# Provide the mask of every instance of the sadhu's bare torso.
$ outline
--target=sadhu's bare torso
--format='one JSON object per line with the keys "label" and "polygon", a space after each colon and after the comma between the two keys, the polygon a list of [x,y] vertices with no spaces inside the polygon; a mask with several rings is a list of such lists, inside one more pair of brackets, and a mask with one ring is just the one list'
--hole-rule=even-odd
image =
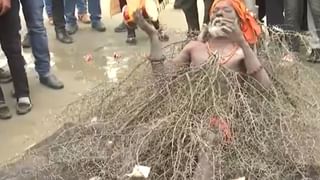
{"label": "sadhu's bare torso", "polygon": [[192,41],[187,44],[183,50],[181,58],[185,57],[188,62],[190,67],[192,68],[196,68],[208,63],[209,59],[211,55],[216,53],[218,54],[220,58],[218,63],[224,67],[232,70],[238,72],[245,72],[244,63],[243,65],[243,60],[245,57],[243,52],[241,48],[234,44],[229,42],[223,42],[223,41],[215,43],[209,43],[198,41]]}

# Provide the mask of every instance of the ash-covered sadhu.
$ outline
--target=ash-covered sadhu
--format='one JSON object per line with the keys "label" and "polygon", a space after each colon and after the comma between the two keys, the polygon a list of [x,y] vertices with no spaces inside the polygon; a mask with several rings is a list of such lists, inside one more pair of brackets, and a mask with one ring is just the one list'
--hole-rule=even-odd
{"label": "ash-covered sadhu", "polygon": [[[268,75],[254,52],[250,47],[251,44],[255,44],[258,40],[261,30],[258,24],[251,13],[246,8],[245,4],[240,0],[216,0],[213,4],[210,10],[210,23],[204,26],[197,41],[190,41],[183,49],[178,56],[173,59],[162,62],[164,60],[161,52],[161,46],[157,36],[157,31],[150,25],[146,22],[140,12],[135,12],[135,20],[139,27],[149,35],[151,42],[150,60],[153,65],[153,69],[158,73],[170,73],[175,72],[180,68],[184,67],[197,68],[207,63],[208,63],[209,57],[214,54],[219,55],[219,60],[218,64],[233,71],[243,73],[251,76],[261,83],[266,88],[270,87],[271,83]],[[167,72],[159,72],[164,70]]]}
{"label": "ash-covered sadhu", "polygon": [[[319,164],[320,160],[319,134],[320,128],[319,120],[320,116],[320,78],[319,74],[298,61],[283,65],[278,59],[286,50],[282,43],[269,41],[267,46],[259,46],[259,56],[264,56],[264,63],[272,73],[272,88],[262,91],[254,86],[254,80],[239,81],[239,74],[232,71],[242,72],[259,80],[267,88],[270,84],[269,77],[253,52],[248,50],[250,45],[258,41],[259,31],[251,29],[253,33],[246,34],[241,18],[250,15],[244,8],[235,9],[243,2],[237,1],[219,1],[213,6],[210,24],[203,31],[198,41],[191,41],[175,59],[171,60],[184,42],[173,43],[162,50],[156,31],[136,13],[135,18],[140,26],[149,34],[151,42],[151,59],[154,70],[161,73],[176,72],[181,67],[196,68],[205,64],[209,65],[195,72],[180,73],[159,89],[154,89],[154,81],[148,81],[150,77],[145,75],[145,66],[129,75],[134,82],[127,80],[128,84],[111,88],[109,83],[104,83],[72,105],[62,113],[61,122],[73,120],[74,124],[65,127],[36,146],[20,161],[4,169],[0,168],[0,178],[25,180],[38,179],[89,179],[93,178],[110,179],[118,179],[129,173],[136,164],[151,167],[148,179],[155,180],[208,179],[232,179],[244,176],[248,179],[270,180],[279,179],[318,179],[320,172]],[[213,54],[220,54],[220,56],[209,57],[211,52],[209,49],[214,49]],[[237,49],[231,56],[227,56],[232,49]],[[255,21],[250,21],[254,24],[245,24],[254,28]],[[169,59],[163,62],[163,53]],[[242,17],[238,10],[246,14]],[[261,37],[261,44],[266,43]],[[235,23],[239,29],[233,28]],[[254,42],[249,42],[251,36]],[[223,48],[229,48],[228,52]],[[196,53],[200,49],[202,53]]]}

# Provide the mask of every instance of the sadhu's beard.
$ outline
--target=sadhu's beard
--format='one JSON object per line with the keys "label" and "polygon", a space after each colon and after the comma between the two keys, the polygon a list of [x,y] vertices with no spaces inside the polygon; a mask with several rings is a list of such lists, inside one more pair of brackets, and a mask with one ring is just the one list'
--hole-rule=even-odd
{"label": "sadhu's beard", "polygon": [[215,17],[217,18],[212,19],[208,26],[208,31],[211,37],[215,38],[220,37],[228,37],[228,36],[222,29],[222,27],[225,25],[221,22],[221,18],[219,17]]}

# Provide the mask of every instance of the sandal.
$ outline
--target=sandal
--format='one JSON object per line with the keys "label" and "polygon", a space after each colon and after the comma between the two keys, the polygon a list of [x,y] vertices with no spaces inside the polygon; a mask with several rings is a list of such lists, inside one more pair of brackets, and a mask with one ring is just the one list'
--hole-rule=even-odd
{"label": "sandal", "polygon": [[10,112],[10,110],[8,106],[3,102],[1,102],[0,105],[0,119],[3,120],[7,120],[11,118],[12,116]]}
{"label": "sandal", "polygon": [[26,114],[31,111],[32,107],[32,104],[27,102],[19,102],[19,98],[16,106],[16,111],[18,115],[22,115]]}
{"label": "sandal", "polygon": [[86,13],[84,14],[79,14],[78,16],[78,20],[83,23],[86,24],[90,24],[91,22],[91,21],[88,14]]}

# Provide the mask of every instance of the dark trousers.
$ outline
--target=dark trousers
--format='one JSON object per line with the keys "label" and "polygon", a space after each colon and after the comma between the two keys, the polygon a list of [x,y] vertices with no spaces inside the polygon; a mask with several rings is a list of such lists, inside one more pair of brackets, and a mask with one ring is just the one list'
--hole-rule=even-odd
{"label": "dark trousers", "polygon": [[284,1],[282,0],[265,0],[265,4],[266,12],[267,22],[268,26],[280,26],[284,24],[284,18],[283,14],[284,10]]}
{"label": "dark trousers", "polygon": [[265,0],[256,0],[256,4],[259,6],[258,17],[261,22],[263,18],[264,18],[266,14],[266,4]]}
{"label": "dark trousers", "polygon": [[318,0],[311,0],[307,1],[310,3],[310,10],[313,17],[316,30],[316,32],[319,38],[320,38],[320,1]]}
{"label": "dark trousers", "polygon": [[[284,0],[285,17],[284,18],[284,29],[290,32],[299,32],[307,30],[307,1],[305,0]],[[313,17],[317,22],[316,28],[319,28],[320,3],[319,0],[307,0],[310,2],[312,14],[317,15]],[[288,36],[289,48],[290,50],[295,52],[299,51],[300,44],[299,41],[299,37],[298,37],[294,35],[290,35]]]}
{"label": "dark trousers", "polygon": [[[25,65],[25,61],[22,55],[21,46],[21,38],[19,32],[21,28],[19,14],[19,0],[12,0],[11,9],[4,15],[0,17],[0,41],[2,49],[5,54],[7,58],[9,67],[12,75],[15,92],[17,97],[29,97],[29,90],[27,77],[24,66]],[[0,93],[0,100],[4,102],[4,96],[1,88]]]}
{"label": "dark trousers", "polygon": [[61,32],[65,31],[65,23],[66,25],[64,14],[64,0],[52,0],[52,10],[53,20],[55,27],[56,32]]}
{"label": "dark trousers", "polygon": [[120,5],[120,9],[122,12],[122,8],[126,5],[127,5],[127,4],[126,0],[119,0]]}
{"label": "dark trousers", "polygon": [[[198,31],[200,30],[199,19],[197,3],[197,0],[176,0],[175,4],[175,8],[181,8],[183,11],[185,15],[188,26],[188,31]],[[210,20],[210,18],[209,11],[211,6],[214,1],[215,0],[204,0],[204,5],[205,9],[203,22],[204,24],[208,24]]]}

